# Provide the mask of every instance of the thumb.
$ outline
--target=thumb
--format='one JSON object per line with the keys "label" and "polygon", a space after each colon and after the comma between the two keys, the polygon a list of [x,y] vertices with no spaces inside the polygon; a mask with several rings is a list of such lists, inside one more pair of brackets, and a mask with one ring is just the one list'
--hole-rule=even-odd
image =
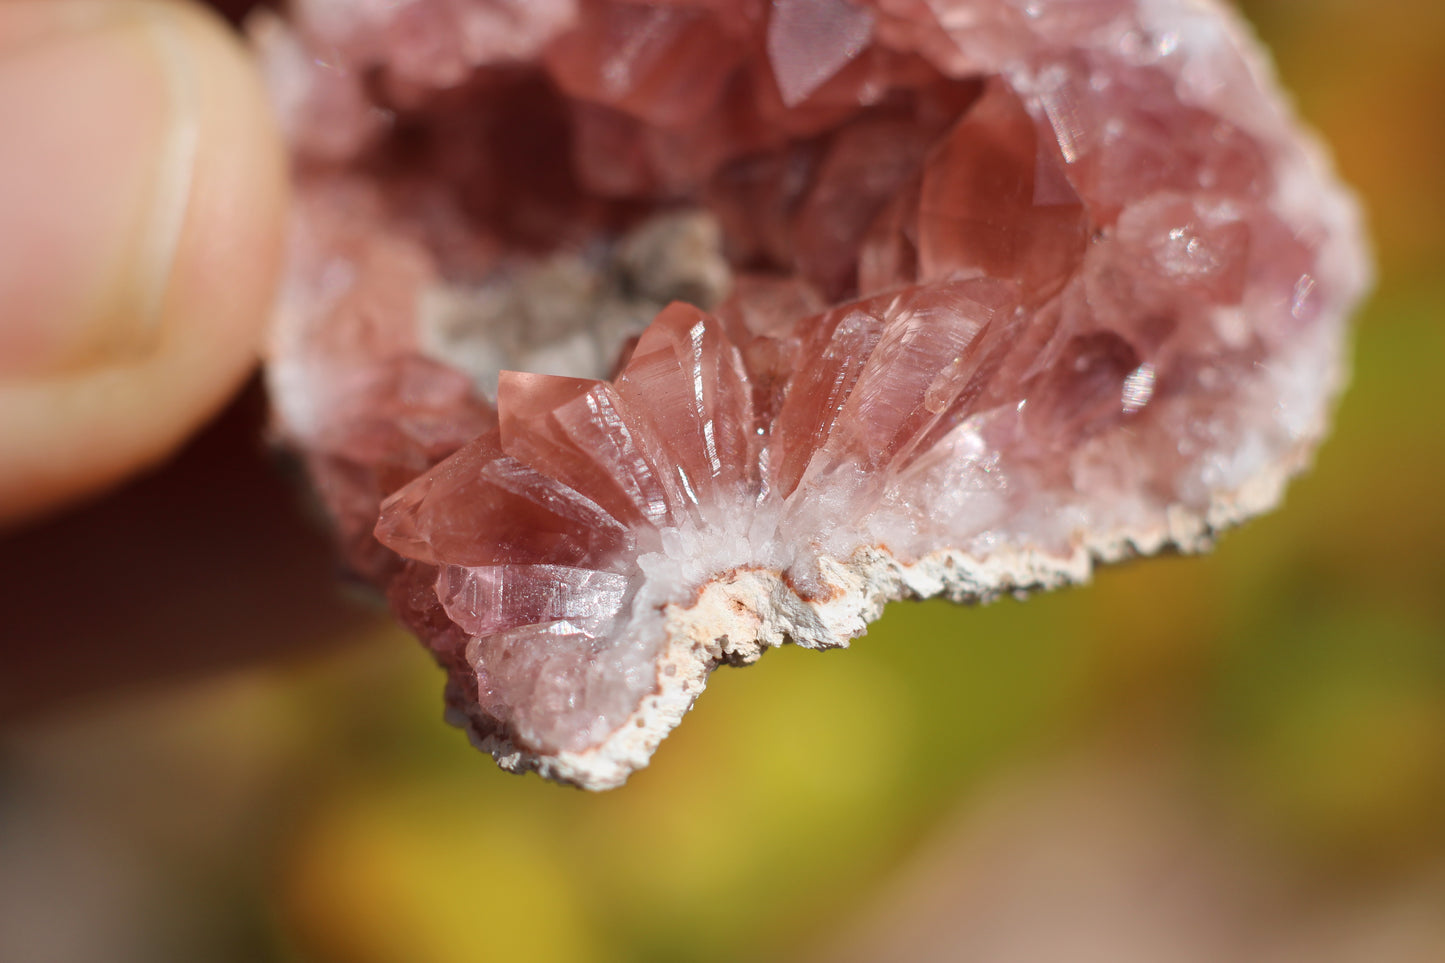
{"label": "thumb", "polygon": [[224,25],[196,8],[163,0],[55,0],[0,4],[0,409],[0,524],[31,517],[105,488],[166,456],[221,407],[251,371],[273,292],[283,243],[285,159],[252,64]]}

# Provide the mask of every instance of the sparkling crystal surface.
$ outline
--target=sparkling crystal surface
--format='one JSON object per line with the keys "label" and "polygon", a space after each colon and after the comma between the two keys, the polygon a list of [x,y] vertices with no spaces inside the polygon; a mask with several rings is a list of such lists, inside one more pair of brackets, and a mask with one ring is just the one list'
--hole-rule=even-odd
{"label": "sparkling crystal surface", "polygon": [[[269,365],[280,430],[305,457],[354,568],[378,584],[447,670],[453,716],[504,763],[599,787],[641,764],[675,717],[654,725],[678,665],[678,622],[712,584],[740,585],[744,572],[772,579],[733,629],[692,654],[702,676],[718,660],[751,658],[741,629],[816,645],[844,644],[884,598],[938,592],[973,599],[1084,578],[1095,561],[1207,544],[1215,530],[1271,506],[1321,436],[1340,377],[1346,318],[1369,281],[1358,214],[1315,144],[1284,107],[1263,57],[1231,10],[1204,0],[546,0],[417,0],[403,4],[302,0],[290,18],[252,24],[295,152],[299,198],[290,275]],[[471,353],[490,365],[495,292],[560,252],[581,282],[532,284],[525,299],[540,371],[481,374],[433,347],[438,302],[477,329]],[[718,227],[730,292],[717,303],[716,273],[626,254],[659,215],[702,209]],[[606,371],[588,367],[595,331],[671,298]],[[641,751],[614,749],[631,726],[647,732]],[[828,620],[854,595],[857,618]]]}

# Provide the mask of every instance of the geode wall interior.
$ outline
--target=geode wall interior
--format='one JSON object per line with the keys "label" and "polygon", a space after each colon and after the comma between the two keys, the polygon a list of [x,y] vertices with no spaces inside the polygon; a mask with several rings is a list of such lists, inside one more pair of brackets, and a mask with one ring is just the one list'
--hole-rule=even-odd
{"label": "geode wall interior", "polygon": [[298,196],[291,266],[269,366],[279,428],[305,458],[354,568],[378,585],[447,671],[450,716],[503,765],[598,789],[621,783],[679,721],[719,662],[750,662],[770,645],[843,646],[892,598],[941,594],[968,601],[1086,579],[1094,563],[1162,550],[1204,548],[1218,529],[1272,506],[1321,436],[1341,375],[1346,318],[1369,280],[1356,208],[1282,102],[1264,59],[1233,12],[1207,0],[415,0],[399,4],[300,0],[287,15],[251,23],[294,151]]}

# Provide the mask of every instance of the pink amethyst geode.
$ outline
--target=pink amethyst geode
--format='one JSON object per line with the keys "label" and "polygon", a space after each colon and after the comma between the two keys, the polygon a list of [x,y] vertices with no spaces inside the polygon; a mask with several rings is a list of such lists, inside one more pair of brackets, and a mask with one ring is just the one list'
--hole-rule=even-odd
{"label": "pink amethyst geode", "polygon": [[1347,317],[1369,280],[1357,208],[1282,102],[1264,59],[1233,12],[1207,0],[297,0],[286,20],[266,15],[250,24],[293,147],[298,194],[293,253],[269,368],[280,431],[304,456],[355,570],[378,585],[447,671],[449,715],[504,766],[591,788],[613,787],[643,765],[721,662],[746,663],[786,640],[810,647],[845,646],[890,599],[939,595],[973,601],[1087,579],[1094,563],[1208,544],[1217,530],[1271,507],[1320,439],[1342,374]]}

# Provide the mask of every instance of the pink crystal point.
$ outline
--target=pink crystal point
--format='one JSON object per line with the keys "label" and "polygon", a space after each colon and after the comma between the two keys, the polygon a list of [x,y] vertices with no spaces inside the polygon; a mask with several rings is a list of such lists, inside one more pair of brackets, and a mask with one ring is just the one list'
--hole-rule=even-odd
{"label": "pink crystal point", "polygon": [[1357,211],[1315,144],[1286,111],[1261,55],[1232,12],[1210,0],[657,0],[416,0],[403,6],[304,0],[289,23],[263,18],[254,31],[295,146],[299,201],[290,277],[269,365],[280,429],[303,454],[355,568],[374,581],[447,671],[450,717],[505,766],[596,789],[620,784],[680,720],[719,662],[748,663],[771,645],[844,646],[892,598],[941,594],[969,601],[1087,579],[1094,564],[1164,549],[1202,550],[1218,530],[1272,506],[1321,438],[1341,377],[1346,322],[1370,275]]}

